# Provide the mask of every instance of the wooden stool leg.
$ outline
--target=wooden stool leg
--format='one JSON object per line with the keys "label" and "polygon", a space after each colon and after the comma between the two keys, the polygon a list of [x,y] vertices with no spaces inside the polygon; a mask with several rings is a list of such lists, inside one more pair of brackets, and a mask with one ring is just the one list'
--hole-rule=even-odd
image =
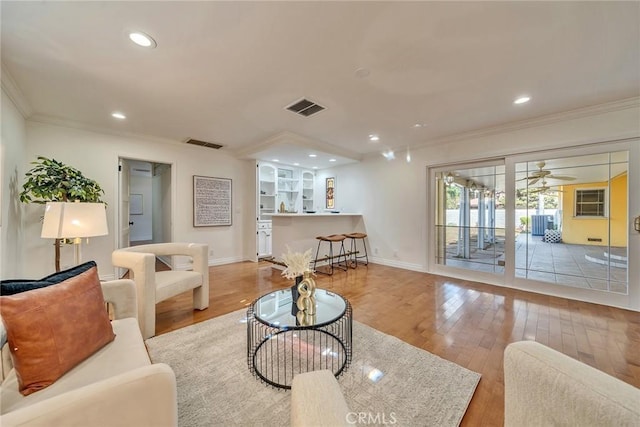
{"label": "wooden stool leg", "polygon": [[366,261],[365,265],[368,265],[368,254],[366,244],[365,238],[362,239],[362,240],[364,248],[365,253],[365,257]]}
{"label": "wooden stool leg", "polygon": [[331,268],[330,271],[330,275],[333,275],[334,271],[334,267],[333,252],[333,242],[329,242],[330,246],[329,253],[329,263]]}
{"label": "wooden stool leg", "polygon": [[349,259],[350,267],[353,268],[357,268],[357,256],[356,252],[357,248],[355,244],[355,239],[351,238],[350,239],[350,254]]}
{"label": "wooden stool leg", "polygon": [[[347,271],[348,269],[346,254],[346,251],[344,245],[344,240],[342,240],[340,249],[339,254],[337,260],[337,266]],[[341,256],[344,260],[344,267],[340,267],[340,260]]]}
{"label": "wooden stool leg", "polygon": [[320,246],[322,242],[323,241],[319,240],[315,258],[314,259],[313,270],[316,271],[316,265],[317,263]]}
{"label": "wooden stool leg", "polygon": [[328,275],[333,275],[334,270],[333,263],[333,246],[331,241],[327,241],[329,244],[328,264],[325,266],[328,271],[323,271],[315,268],[317,264],[320,246],[323,240],[319,240],[318,247],[316,254],[316,257],[314,261],[314,269],[316,273]]}

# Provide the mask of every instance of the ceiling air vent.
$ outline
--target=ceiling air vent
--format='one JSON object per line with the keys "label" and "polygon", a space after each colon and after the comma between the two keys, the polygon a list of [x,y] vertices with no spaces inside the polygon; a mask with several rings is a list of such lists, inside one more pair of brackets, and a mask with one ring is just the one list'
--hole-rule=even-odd
{"label": "ceiling air vent", "polygon": [[193,139],[190,139],[185,142],[188,144],[196,145],[215,149],[220,149],[223,145]]}
{"label": "ceiling air vent", "polygon": [[321,111],[326,108],[312,101],[304,98],[286,107],[286,109],[295,113],[303,116],[308,117]]}

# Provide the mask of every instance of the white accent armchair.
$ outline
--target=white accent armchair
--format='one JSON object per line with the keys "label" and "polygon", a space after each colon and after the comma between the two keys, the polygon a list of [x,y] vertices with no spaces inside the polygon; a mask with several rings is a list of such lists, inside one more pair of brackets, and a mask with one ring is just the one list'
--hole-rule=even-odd
{"label": "white accent armchair", "polygon": [[[155,307],[157,303],[189,290],[193,290],[193,303],[194,309],[203,310],[207,308],[209,303],[208,245],[192,243],[158,243],[131,247],[116,250],[112,254],[112,262],[115,267],[129,268],[130,278],[135,282],[137,293],[138,319],[144,340],[155,335]],[[155,272],[156,256],[171,256],[179,255],[191,257],[193,267],[192,271],[175,270]]]}

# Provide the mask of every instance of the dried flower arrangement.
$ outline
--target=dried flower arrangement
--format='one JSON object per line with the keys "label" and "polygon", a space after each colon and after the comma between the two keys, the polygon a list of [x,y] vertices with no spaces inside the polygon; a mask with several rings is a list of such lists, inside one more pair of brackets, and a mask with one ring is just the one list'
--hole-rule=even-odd
{"label": "dried flower arrangement", "polygon": [[287,268],[281,274],[288,279],[294,279],[299,276],[302,276],[305,271],[309,271],[311,269],[310,265],[312,260],[312,249],[309,249],[303,253],[297,252],[292,252],[287,244],[287,253],[282,255],[282,259]]}

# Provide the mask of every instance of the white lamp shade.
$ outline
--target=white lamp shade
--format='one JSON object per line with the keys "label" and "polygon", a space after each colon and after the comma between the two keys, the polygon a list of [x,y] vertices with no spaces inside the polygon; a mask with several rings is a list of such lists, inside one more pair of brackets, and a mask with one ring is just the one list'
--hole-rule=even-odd
{"label": "white lamp shade", "polygon": [[79,203],[57,202],[48,202],[46,206],[41,236],[43,238],[81,238],[108,235],[108,230],[105,205],[102,203]]}

